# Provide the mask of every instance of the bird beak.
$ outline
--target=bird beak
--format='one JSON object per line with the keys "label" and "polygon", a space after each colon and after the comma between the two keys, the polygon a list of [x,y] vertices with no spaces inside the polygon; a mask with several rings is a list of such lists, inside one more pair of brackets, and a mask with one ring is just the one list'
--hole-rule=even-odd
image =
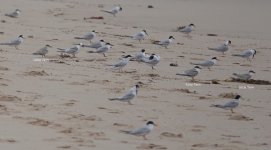
{"label": "bird beak", "polygon": [[111,44],[109,44],[112,46],[115,46]]}
{"label": "bird beak", "polygon": [[146,33],[145,31],[146,35],[148,35],[147,31]]}

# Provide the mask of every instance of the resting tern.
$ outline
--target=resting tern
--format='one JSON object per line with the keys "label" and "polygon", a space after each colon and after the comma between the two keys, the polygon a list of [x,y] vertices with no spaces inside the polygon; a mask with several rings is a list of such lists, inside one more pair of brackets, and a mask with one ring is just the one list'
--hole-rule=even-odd
{"label": "resting tern", "polygon": [[251,78],[255,73],[255,72],[251,70],[247,73],[240,74],[236,73],[233,73],[233,75],[237,77],[239,79],[243,80],[247,80],[251,79]]}
{"label": "resting tern", "polygon": [[142,39],[143,40],[144,40],[146,35],[147,35],[149,34],[145,31],[147,30],[142,30],[142,31],[138,33],[132,37],[134,40],[139,40],[140,43]]}
{"label": "resting tern", "polygon": [[170,37],[166,40],[160,41],[158,44],[166,48],[168,48],[168,47],[172,42],[173,44],[173,40],[176,39],[172,36],[168,36]]}
{"label": "resting tern", "polygon": [[256,50],[254,49],[249,49],[247,50],[246,50],[242,52],[239,54],[234,54],[231,56],[236,56],[240,57],[245,58],[250,61],[251,61],[250,57],[252,56],[252,60],[256,54]]}
{"label": "resting tern", "polygon": [[81,43],[77,44],[69,48],[64,49],[58,48],[57,48],[59,53],[60,51],[62,56],[63,53],[71,54],[73,55],[74,58],[75,56],[75,54],[79,53],[80,49],[83,45],[84,44]]}
{"label": "resting tern", "polygon": [[82,37],[75,37],[75,39],[82,39],[87,40],[91,42],[91,40],[95,38],[96,37],[96,33],[97,33],[94,29],[93,31],[86,34]]}
{"label": "resting tern", "polygon": [[212,107],[216,107],[224,109],[228,109],[226,110],[230,109],[232,113],[234,113],[233,110],[235,108],[239,105],[239,99],[242,97],[240,95],[236,95],[234,99],[234,100],[231,101],[227,103],[223,104],[219,104],[211,105]]}
{"label": "resting tern", "polygon": [[133,56],[130,55],[128,55],[126,56],[119,61],[118,63],[111,65],[107,65],[109,66],[113,66],[112,69],[119,69],[119,71],[122,71],[122,68],[126,66],[130,60],[130,58]]}
{"label": "resting tern", "polygon": [[122,96],[121,97],[113,98],[108,99],[112,101],[115,100],[121,101],[123,102],[127,102],[131,105],[132,105],[131,100],[135,98],[136,97],[138,93],[139,85],[134,85],[129,91]]}
{"label": "resting tern", "polygon": [[205,62],[197,63],[192,63],[190,64],[197,65],[198,65],[202,67],[207,67],[210,71],[210,67],[211,67],[216,64],[217,60],[218,60],[217,57],[213,57],[212,59],[204,61]]}
{"label": "resting tern", "polygon": [[16,39],[9,41],[11,42],[0,43],[0,45],[6,45],[11,46],[15,46],[16,49],[20,49],[18,47],[22,42],[23,44],[23,37],[24,39],[23,35],[19,35]]}
{"label": "resting tern", "polygon": [[113,45],[109,43],[106,43],[104,46],[100,47],[95,51],[94,52],[92,51],[87,51],[90,53],[101,53],[105,56],[103,57],[106,57],[105,53],[109,50],[110,50]]}
{"label": "resting tern", "polygon": [[46,57],[45,56],[48,52],[48,48],[49,48],[53,47],[51,46],[47,44],[48,45],[44,45],[46,46],[33,53],[33,55],[41,55],[42,57]]}
{"label": "resting tern", "polygon": [[232,41],[228,40],[226,41],[222,44],[217,47],[213,48],[208,47],[210,48],[207,49],[212,50],[219,52],[222,52],[224,55],[227,50],[228,52],[229,46],[230,44],[231,46],[231,42]]}
{"label": "resting tern", "polygon": [[100,11],[106,12],[111,14],[115,17],[117,13],[118,13],[123,10],[122,7],[118,6],[114,7],[113,9],[109,10],[102,10]]}
{"label": "resting tern", "polygon": [[196,66],[192,69],[184,71],[184,73],[178,73],[175,75],[186,76],[193,78],[192,79],[192,81],[194,81],[194,77],[198,75],[200,72],[201,68],[198,66]]}
{"label": "resting tern", "polygon": [[5,14],[5,16],[7,16],[13,18],[18,18],[21,12],[19,9],[17,9],[13,12]]}
{"label": "resting tern", "polygon": [[89,45],[84,45],[84,47],[94,48],[97,49],[105,45],[106,44],[104,40],[100,39],[102,40],[100,40]]}
{"label": "resting tern", "polygon": [[146,135],[150,133],[154,128],[154,126],[158,126],[152,121],[148,121],[143,127],[139,128],[129,131],[121,130],[120,132],[133,135],[137,136],[141,136],[145,139],[143,140],[147,140]]}

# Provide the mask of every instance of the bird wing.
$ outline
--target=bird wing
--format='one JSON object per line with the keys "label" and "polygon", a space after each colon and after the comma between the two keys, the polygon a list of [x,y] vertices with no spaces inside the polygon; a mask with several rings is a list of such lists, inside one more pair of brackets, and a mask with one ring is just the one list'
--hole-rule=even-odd
{"label": "bird wing", "polygon": [[197,70],[193,68],[194,69],[187,70],[184,72],[186,75],[191,76],[195,76],[199,73],[198,72]]}
{"label": "bird wing", "polygon": [[132,131],[130,131],[130,134],[136,135],[141,136],[139,135],[144,135],[150,133],[150,130],[146,127],[143,127],[136,129]]}
{"label": "bird wing", "polygon": [[239,104],[239,103],[235,101],[231,101],[223,105],[224,108],[234,108],[238,106]]}
{"label": "bird wing", "polygon": [[163,40],[165,41],[161,41],[160,40],[159,45],[169,45],[170,43],[170,41],[168,40]]}
{"label": "bird wing", "polygon": [[102,53],[107,51],[109,49],[106,47],[102,47],[98,48],[96,52],[98,53]]}
{"label": "bird wing", "polygon": [[75,47],[72,47],[68,49],[65,50],[66,53],[75,53],[79,51],[77,50],[79,50],[77,46],[73,46]]}

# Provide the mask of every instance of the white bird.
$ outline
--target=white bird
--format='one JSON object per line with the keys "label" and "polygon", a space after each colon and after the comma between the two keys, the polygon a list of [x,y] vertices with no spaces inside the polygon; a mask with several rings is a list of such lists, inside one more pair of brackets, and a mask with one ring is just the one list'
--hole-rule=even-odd
{"label": "white bird", "polygon": [[91,32],[87,33],[82,37],[75,37],[75,39],[82,39],[87,40],[91,42],[91,40],[95,38],[96,37],[96,33],[98,33],[94,30]]}
{"label": "white bird", "polygon": [[64,49],[58,48],[57,48],[59,53],[60,51],[62,56],[63,53],[71,54],[73,55],[74,58],[75,56],[75,54],[79,53],[80,49],[83,45],[84,44],[81,43],[77,44],[69,48]]}
{"label": "white bird", "polygon": [[122,96],[121,97],[113,98],[108,99],[112,101],[115,100],[117,100],[123,102],[127,102],[131,105],[132,105],[131,100],[132,100],[136,97],[138,93],[139,85],[134,85],[129,91]]}
{"label": "white bird", "polygon": [[23,44],[23,37],[24,39],[23,35],[19,35],[16,39],[9,41],[11,42],[0,43],[0,45],[6,45],[11,46],[15,46],[16,49],[20,49],[18,47],[22,42]]}
{"label": "white bird", "polygon": [[166,40],[160,41],[158,44],[166,48],[168,48],[168,47],[172,42],[173,44],[173,42],[175,38],[172,36],[168,36],[170,37]]}
{"label": "white bird", "polygon": [[218,59],[216,58],[218,57],[213,57],[212,59],[204,61],[205,62],[197,63],[192,63],[190,64],[197,65],[198,65],[202,67],[207,67],[210,71],[210,67],[214,66],[216,63]]}
{"label": "white bird", "polygon": [[147,35],[149,34],[145,31],[147,30],[142,30],[142,31],[136,34],[132,37],[134,40],[139,40],[140,43],[142,39],[143,40],[144,40],[146,35]]}
{"label": "white bird", "polygon": [[130,60],[130,58],[133,56],[130,55],[128,55],[123,58],[117,63],[112,65],[107,65],[109,66],[113,66],[112,69],[119,69],[117,70],[122,71],[122,68],[126,66]]}
{"label": "white bird", "polygon": [[111,14],[115,17],[117,13],[120,13],[118,12],[122,11],[122,7],[118,6],[116,7],[112,8],[114,9],[108,10],[102,10],[100,11],[106,12]]}
{"label": "white bird", "polygon": [[232,74],[237,77],[239,79],[243,80],[247,80],[251,79],[251,78],[255,73],[255,72],[251,70],[247,73],[242,74],[234,73]]}
{"label": "white bird", "polygon": [[152,54],[149,58],[145,57],[143,61],[148,65],[152,67],[152,69],[156,69],[153,67],[156,66],[160,61],[160,56],[155,54]]}
{"label": "white bird", "polygon": [[240,57],[245,58],[250,61],[251,61],[250,57],[252,56],[252,60],[256,54],[256,50],[254,49],[249,49],[247,50],[246,50],[242,52],[239,54],[234,54],[231,56],[236,56]]}
{"label": "white bird", "polygon": [[105,56],[103,57],[106,57],[105,54],[108,50],[110,50],[113,45],[109,43],[106,43],[104,46],[100,47],[95,51],[94,52],[92,51],[87,51],[90,53],[101,53]]}
{"label": "white bird", "polygon": [[192,23],[187,26],[182,26],[178,28],[178,31],[185,33],[188,37],[189,35],[193,30],[193,28],[196,26]]}
{"label": "white bird", "polygon": [[231,42],[232,41],[228,40],[226,41],[222,44],[217,47],[213,48],[208,47],[209,50],[213,50],[218,52],[222,52],[224,55],[227,50],[228,52],[229,46],[230,44],[231,46]]}
{"label": "white bird", "polygon": [[100,40],[97,42],[95,42],[90,45],[84,45],[84,47],[94,48],[97,49],[105,45],[106,44],[104,40],[100,39],[102,40]]}
{"label": "white bird", "polygon": [[143,49],[133,57],[135,61],[141,62],[145,62],[145,60],[148,60],[150,56],[149,55],[145,53],[145,49]]}
{"label": "white bird", "polygon": [[148,121],[143,127],[135,129],[130,131],[120,130],[120,132],[133,135],[137,136],[141,136],[145,139],[143,140],[147,140],[146,135],[148,135],[154,128],[154,126],[158,126],[152,121]]}
{"label": "white bird", "polygon": [[33,55],[41,55],[42,57],[46,57],[45,56],[48,52],[49,50],[47,49],[53,47],[51,46],[47,44],[48,45],[44,45],[46,46],[33,53]]}
{"label": "white bird", "polygon": [[13,18],[18,18],[21,12],[19,9],[17,9],[13,12],[5,14],[5,16],[7,16]]}
{"label": "white bird", "polygon": [[198,75],[200,72],[201,68],[198,66],[196,66],[192,69],[184,71],[184,73],[178,73],[175,75],[186,76],[193,78],[192,79],[192,81],[194,81],[194,77]]}
{"label": "white bird", "polygon": [[230,109],[232,113],[234,113],[233,110],[235,108],[239,105],[239,99],[242,97],[240,95],[236,95],[234,99],[234,100],[231,101],[227,103],[223,104],[214,104],[210,106],[215,107],[216,107],[229,110]]}

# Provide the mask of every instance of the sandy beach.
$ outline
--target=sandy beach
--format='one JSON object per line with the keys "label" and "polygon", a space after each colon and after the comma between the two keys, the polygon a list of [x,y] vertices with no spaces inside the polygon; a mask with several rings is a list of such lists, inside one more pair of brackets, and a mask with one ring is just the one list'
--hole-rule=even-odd
{"label": "sandy beach", "polygon": [[[270,10],[271,1],[267,0],[219,0],[136,0],[16,0],[8,1],[0,0],[0,43],[8,41],[17,37],[22,34],[25,38],[18,50],[11,46],[0,45],[0,149],[11,150],[80,150],[131,149],[206,150],[271,150],[271,107],[270,94],[271,86],[257,83],[252,84],[240,82],[231,82],[233,72],[246,72],[253,69],[256,73],[251,79],[265,81],[270,83],[271,61],[271,32],[270,28],[271,24]],[[83,47],[75,58],[61,58],[56,48],[66,48],[78,43],[89,44],[89,41],[73,39],[93,30],[97,31],[97,37],[92,41],[104,40],[114,44],[105,57],[101,54],[86,52],[94,49]],[[144,48],[148,54],[156,53],[162,58],[154,70],[146,64],[133,61],[123,68],[123,72],[113,71],[108,64],[112,64],[125,55],[134,55]],[[195,67],[190,62],[198,62],[218,56],[219,60],[211,70],[202,69],[195,82],[191,82],[189,77],[176,76],[176,74]],[[147,136],[148,140],[136,136],[120,133],[119,130],[128,130],[143,126],[149,119],[159,125]],[[138,82],[140,86],[138,96],[132,101],[133,105],[117,101],[109,101],[108,98],[120,96]],[[237,94],[241,95],[240,105],[233,111],[210,107],[213,104],[220,104],[228,102]],[[250,48],[257,49],[257,54],[251,62],[231,55]],[[225,55],[208,49],[226,41],[231,40],[232,44]],[[194,23],[196,26],[189,39],[182,32],[176,32],[177,27]],[[141,43],[129,37],[145,28],[150,35]],[[166,39],[171,35],[175,37],[175,42],[166,49],[152,42]],[[45,59],[31,54],[47,44],[52,45]],[[115,17],[99,10],[108,10],[119,5],[124,9]],[[6,17],[5,13],[11,12],[18,8],[22,11],[18,18]],[[103,17],[103,19],[89,19],[92,17]],[[170,66],[171,62],[178,66]],[[217,36],[207,36],[213,33]],[[154,8],[147,8],[150,4]]]}

